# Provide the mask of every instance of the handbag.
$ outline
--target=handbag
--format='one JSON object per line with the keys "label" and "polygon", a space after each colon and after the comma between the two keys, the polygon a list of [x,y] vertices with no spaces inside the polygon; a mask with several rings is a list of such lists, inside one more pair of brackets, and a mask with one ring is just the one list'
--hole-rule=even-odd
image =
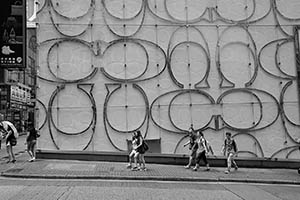
{"label": "handbag", "polygon": [[145,152],[149,150],[149,148],[148,144],[144,141],[143,140],[142,148],[144,151]]}

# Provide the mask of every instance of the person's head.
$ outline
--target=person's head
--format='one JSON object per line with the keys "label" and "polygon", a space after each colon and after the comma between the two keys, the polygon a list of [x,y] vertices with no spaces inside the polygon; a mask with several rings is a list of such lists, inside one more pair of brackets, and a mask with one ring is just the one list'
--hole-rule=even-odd
{"label": "person's head", "polygon": [[140,130],[137,130],[136,132],[136,136],[141,136],[141,134]]}
{"label": "person's head", "polygon": [[203,137],[203,132],[199,131],[197,131],[197,137],[200,137],[198,138]]}
{"label": "person's head", "polygon": [[229,138],[227,139],[231,138],[231,133],[230,132],[226,132],[226,138]]}

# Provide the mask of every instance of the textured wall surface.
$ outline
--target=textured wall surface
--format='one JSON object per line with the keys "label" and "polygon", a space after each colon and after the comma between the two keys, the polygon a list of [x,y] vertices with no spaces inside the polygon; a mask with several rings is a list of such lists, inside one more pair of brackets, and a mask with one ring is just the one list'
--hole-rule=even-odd
{"label": "textured wall surface", "polygon": [[239,156],[300,159],[297,140],[300,136],[299,101],[298,97],[295,25],[300,24],[300,0],[109,0],[45,0],[40,2],[37,21],[38,59],[38,120],[42,135],[39,141],[39,149],[49,150],[125,151],[127,151],[126,139],[130,139],[133,131],[141,129],[147,139],[161,139],[161,153],[188,154],[188,149],[182,146],[187,140],[186,132],[192,123],[197,130],[202,130],[219,156],[226,130],[232,132],[239,148]]}

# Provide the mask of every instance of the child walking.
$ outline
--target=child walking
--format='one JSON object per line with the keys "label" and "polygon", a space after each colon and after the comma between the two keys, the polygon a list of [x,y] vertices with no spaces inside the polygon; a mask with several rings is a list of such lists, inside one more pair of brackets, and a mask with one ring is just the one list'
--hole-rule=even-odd
{"label": "child walking", "polygon": [[222,150],[223,154],[226,155],[227,159],[227,170],[224,172],[227,174],[229,174],[231,169],[232,163],[236,171],[239,168],[234,160],[235,155],[236,157],[237,150],[237,146],[235,140],[231,137],[231,133],[230,132],[226,132],[226,138],[225,138]]}
{"label": "child walking", "polygon": [[208,151],[207,143],[202,132],[198,131],[197,134],[197,140],[196,142],[198,145],[197,153],[196,158],[196,164],[194,168],[192,169],[195,171],[197,171],[200,165],[201,158],[203,160],[206,167],[206,171],[209,171],[210,169],[209,164],[207,160],[206,153],[207,155]]}

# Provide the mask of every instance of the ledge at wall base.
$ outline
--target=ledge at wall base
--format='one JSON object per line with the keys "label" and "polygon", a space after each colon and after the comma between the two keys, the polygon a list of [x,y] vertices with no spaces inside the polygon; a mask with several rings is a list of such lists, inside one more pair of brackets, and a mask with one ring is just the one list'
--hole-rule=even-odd
{"label": "ledge at wall base", "polygon": [[[77,160],[94,161],[117,162],[128,162],[128,152],[99,152],[81,151],[43,150],[37,150],[37,159],[48,159]],[[300,160],[292,159],[282,159],[256,158],[237,157],[235,160],[239,167],[248,168],[274,168],[297,169],[300,167]],[[164,154],[150,153],[146,153],[145,158],[147,163],[163,164],[178,165],[185,165],[188,163],[189,155],[183,154]],[[208,156],[208,161],[211,167],[222,167],[226,166],[227,161],[225,157],[221,156],[213,157],[215,156]]]}

